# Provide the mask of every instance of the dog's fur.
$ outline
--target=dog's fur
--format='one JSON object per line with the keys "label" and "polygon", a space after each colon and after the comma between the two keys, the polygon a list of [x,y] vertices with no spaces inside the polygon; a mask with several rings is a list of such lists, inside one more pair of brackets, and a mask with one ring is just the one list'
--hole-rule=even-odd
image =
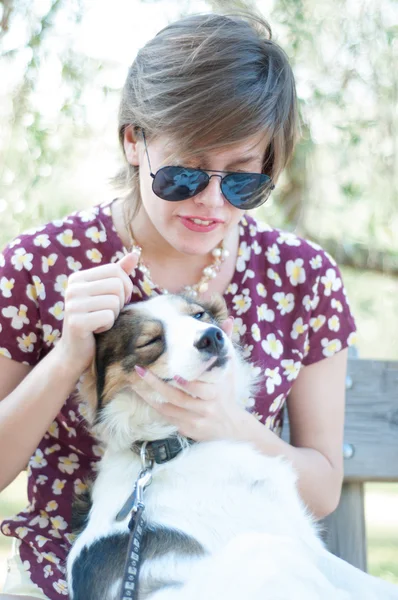
{"label": "dog's fur", "polygon": [[[211,441],[187,446],[175,459],[153,468],[153,480],[144,495],[146,524],[142,548],[142,559],[139,583],[139,600],[389,600],[398,599],[398,588],[366,575],[326,552],[319,538],[314,521],[302,503],[296,489],[296,475],[286,459],[263,456],[249,444],[229,441]],[[162,439],[176,434],[176,429],[137,395],[144,384],[135,371],[134,365],[146,366],[159,377],[178,387],[173,378],[177,375],[189,381],[214,382],[227,376],[227,364],[232,360],[237,394],[230,402],[242,402],[253,390],[253,371],[219,327],[227,315],[223,299],[217,298],[205,306],[178,296],[158,296],[147,301],[125,307],[112,329],[98,336],[96,362],[83,380],[82,395],[87,404],[92,433],[103,443],[105,449],[94,485],[75,511],[75,527],[79,533],[68,558],[67,569],[71,600],[118,600],[128,541],[128,516],[120,523],[114,519],[131,493],[141,467],[140,458],[131,448],[136,441]],[[212,344],[210,328],[215,333],[218,343]],[[164,400],[155,393],[152,398],[160,402]]]}

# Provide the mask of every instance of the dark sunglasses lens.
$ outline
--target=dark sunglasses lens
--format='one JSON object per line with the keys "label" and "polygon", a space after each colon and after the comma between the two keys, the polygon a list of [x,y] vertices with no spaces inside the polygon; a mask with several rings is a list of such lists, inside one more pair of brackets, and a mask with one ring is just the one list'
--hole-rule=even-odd
{"label": "dark sunglasses lens", "polygon": [[208,175],[204,172],[199,170],[180,167],[171,167],[162,167],[155,175],[153,182],[152,188],[155,194],[161,198],[168,201],[181,201],[192,197],[201,192],[208,185],[209,179]]}
{"label": "dark sunglasses lens", "polygon": [[270,177],[264,174],[248,173],[234,173],[224,177],[221,185],[222,191],[226,199],[235,207],[243,209],[250,209],[258,207],[266,201],[269,196],[270,192],[273,188]]}

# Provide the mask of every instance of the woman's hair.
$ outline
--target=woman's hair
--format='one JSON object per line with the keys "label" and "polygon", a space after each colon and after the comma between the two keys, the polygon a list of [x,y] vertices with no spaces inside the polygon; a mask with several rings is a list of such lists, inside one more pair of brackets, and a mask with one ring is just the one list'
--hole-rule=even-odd
{"label": "woman's hair", "polygon": [[[179,155],[190,157],[238,142],[262,131],[269,141],[264,158],[263,171],[276,181],[292,154],[297,135],[297,114],[295,82],[286,54],[273,40],[270,25],[258,16],[242,14],[229,16],[207,14],[187,16],[163,29],[140,50],[129,71],[122,95],[119,113],[119,139],[123,150],[124,132],[127,126],[144,129],[147,138],[164,134],[175,140]],[[139,203],[139,191],[137,183],[138,168],[128,164],[117,179],[134,192],[134,196]]]}

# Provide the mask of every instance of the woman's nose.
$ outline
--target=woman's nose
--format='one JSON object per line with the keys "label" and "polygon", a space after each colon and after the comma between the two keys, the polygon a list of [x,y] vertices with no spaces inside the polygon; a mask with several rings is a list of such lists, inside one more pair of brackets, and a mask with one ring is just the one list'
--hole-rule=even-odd
{"label": "woman's nose", "polygon": [[210,178],[209,183],[205,189],[201,193],[194,197],[195,203],[204,205],[208,207],[214,208],[218,207],[223,206],[225,200],[221,190],[221,175],[211,175]]}

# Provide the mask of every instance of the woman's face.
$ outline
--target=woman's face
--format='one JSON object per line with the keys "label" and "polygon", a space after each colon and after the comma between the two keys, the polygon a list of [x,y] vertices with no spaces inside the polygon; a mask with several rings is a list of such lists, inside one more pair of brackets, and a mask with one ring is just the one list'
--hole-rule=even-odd
{"label": "woman's face", "polygon": [[[157,232],[173,249],[186,254],[206,254],[221,243],[236,226],[244,212],[228,203],[221,192],[220,177],[212,177],[207,187],[197,195],[189,199],[176,202],[172,202],[161,199],[152,190],[152,180],[144,143],[140,138],[136,144],[133,152],[129,154],[126,147],[126,154],[131,163],[139,165],[140,186],[142,205],[138,214],[138,221],[149,226],[148,234]],[[184,156],[177,156],[177,160],[172,160],[174,165],[220,171],[261,172],[264,154],[267,146],[267,137],[262,132],[236,144],[210,152],[203,157],[184,161]],[[146,141],[153,174],[162,167],[170,164],[168,157],[173,149],[169,139],[162,137]]]}

